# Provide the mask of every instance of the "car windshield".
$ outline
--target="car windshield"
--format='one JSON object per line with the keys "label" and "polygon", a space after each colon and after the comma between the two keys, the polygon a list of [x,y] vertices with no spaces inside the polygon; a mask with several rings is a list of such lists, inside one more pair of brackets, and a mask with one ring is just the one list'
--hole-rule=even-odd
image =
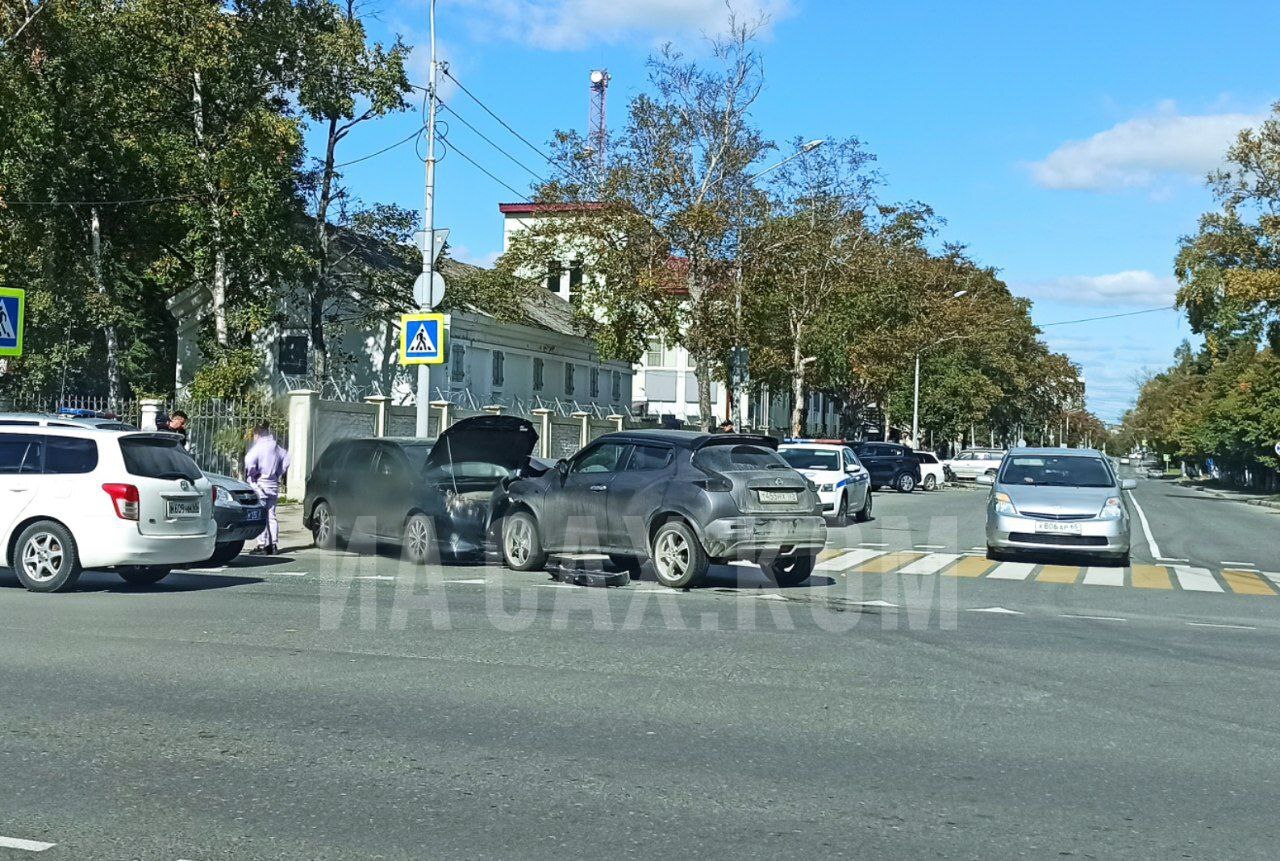
{"label": "car windshield", "polygon": [[1010,458],[1002,469],[999,480],[1001,484],[1034,486],[1057,486],[1102,488],[1114,486],[1114,482],[1109,469],[1100,459],[1090,457],[1050,456],[1022,456]]}
{"label": "car windshield", "polygon": [[748,444],[713,444],[700,449],[694,457],[695,465],[708,468],[719,472],[731,472],[752,471],[768,469],[791,469],[790,465],[775,451],[763,446]]}
{"label": "car windshield", "polygon": [[802,470],[813,470],[836,471],[840,469],[840,458],[838,452],[826,450],[795,448],[797,449],[780,449],[778,453],[793,469]]}

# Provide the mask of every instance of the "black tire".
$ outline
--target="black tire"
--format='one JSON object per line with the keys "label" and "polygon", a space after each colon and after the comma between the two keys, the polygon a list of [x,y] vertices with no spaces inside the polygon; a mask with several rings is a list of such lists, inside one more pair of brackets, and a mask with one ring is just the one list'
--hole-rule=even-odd
{"label": "black tire", "polygon": [[148,586],[156,584],[168,576],[172,569],[168,566],[122,566],[116,569],[116,573],[128,584],[132,586]]}
{"label": "black tire", "polygon": [[902,472],[894,479],[894,485],[895,489],[902,493],[911,493],[915,490],[917,482],[913,474],[909,472]]}
{"label": "black tire", "polygon": [[241,554],[245,541],[233,541],[231,542],[221,543],[216,545],[213,555],[206,562],[215,565],[224,565],[230,562]]}
{"label": "black tire", "polygon": [[541,540],[539,527],[535,518],[527,511],[518,511],[504,519],[502,529],[502,554],[504,562],[509,568],[519,571],[541,570],[545,567],[548,555]]}
{"label": "black tire", "polygon": [[620,571],[624,571],[629,575],[631,579],[640,579],[642,564],[641,559],[633,555],[621,554],[609,554],[609,559],[612,566]]}
{"label": "black tire", "polygon": [[405,558],[414,565],[426,565],[436,554],[436,532],[432,518],[424,514],[418,513],[410,516],[406,521],[402,535],[401,547]]}
{"label": "black tire", "polygon": [[661,525],[655,533],[651,545],[650,556],[657,579],[662,585],[675,589],[688,589],[701,585],[709,567],[710,561],[698,538],[686,523],[673,519]]}
{"label": "black tire", "polygon": [[868,522],[872,516],[872,509],[873,505],[872,501],[873,493],[870,487],[868,488],[864,505],[857,513],[855,517],[856,522],[861,523]]}
{"label": "black tire", "polygon": [[25,528],[14,545],[12,567],[22,585],[32,592],[56,592],[67,591],[75,587],[82,571],[75,540],[64,526],[51,520],[42,520],[34,523]]}
{"label": "black tire", "polygon": [[1131,566],[1131,557],[1129,553],[1125,553],[1115,558],[1114,560],[1117,566],[1127,568]]}
{"label": "black tire", "polygon": [[933,474],[925,476],[921,487],[926,491],[937,491],[938,485],[936,478]]}
{"label": "black tire", "polygon": [[836,528],[841,528],[848,525],[849,518],[847,493],[842,493],[835,509],[832,521],[832,526]]}
{"label": "black tire", "polygon": [[811,575],[815,567],[818,554],[810,552],[800,552],[785,556],[779,556],[768,562],[761,563],[761,568],[764,574],[778,586],[783,588],[796,586],[808,579]]}
{"label": "black tire", "polygon": [[337,531],[336,520],[331,506],[327,501],[321,500],[316,503],[313,509],[311,519],[313,540],[316,547],[328,550],[339,549],[342,543]]}
{"label": "black tire", "polygon": [[995,561],[999,562],[1006,561],[1007,556],[1004,552],[988,545],[986,554],[986,558],[991,561]]}

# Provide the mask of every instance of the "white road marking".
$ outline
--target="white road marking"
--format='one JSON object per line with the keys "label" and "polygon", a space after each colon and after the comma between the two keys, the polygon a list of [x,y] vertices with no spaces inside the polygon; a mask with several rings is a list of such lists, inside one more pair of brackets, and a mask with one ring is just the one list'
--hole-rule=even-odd
{"label": "white road marking", "polygon": [[960,558],[959,554],[945,553],[931,553],[911,563],[896,573],[901,574],[928,575],[933,574]]}
{"label": "white road marking", "polygon": [[1280,573],[1264,572],[1259,572],[1263,576],[1267,578],[1277,585],[1280,585]]}
{"label": "white road marking", "polygon": [[785,601],[790,600],[783,596],[776,594],[762,594],[757,596],[760,600],[766,600]]}
{"label": "white road marking", "polygon": [[395,580],[395,576],[381,575],[357,575],[352,579],[359,580],[382,581],[391,581]]}
{"label": "white road marking", "polygon": [[564,583],[542,583],[537,585],[544,588],[577,589],[587,587],[580,586],[576,584]]}
{"label": "white road marking", "polygon": [[883,543],[861,542],[860,546],[864,547],[881,548],[885,548],[889,545],[887,543]]}
{"label": "white road marking", "polygon": [[1178,565],[1174,565],[1174,571],[1182,590],[1192,591],[1215,592],[1222,593],[1223,589],[1207,569]]}
{"label": "white road marking", "polygon": [[921,550],[945,550],[947,546],[943,545],[928,545],[923,544],[919,545],[915,545],[914,549]]}
{"label": "white road marking", "polygon": [[1257,630],[1255,626],[1214,623],[1186,622],[1187,625],[1196,627],[1215,628],[1250,630]]}
{"label": "white road marking", "polygon": [[673,589],[662,587],[649,587],[645,588],[636,588],[629,590],[631,593],[660,594],[674,595],[678,594],[678,591]]}
{"label": "white road marking", "polygon": [[876,600],[861,602],[849,602],[855,606],[862,606],[886,608],[896,608],[900,605],[898,605],[877,599]]}
{"label": "white road marking", "polygon": [[884,551],[864,549],[853,549],[839,556],[817,563],[816,570],[829,571],[844,571],[871,559],[884,555]]}
{"label": "white road marking", "polygon": [[0,836],[0,847],[33,852],[41,852],[46,850],[55,846],[57,844],[38,841]]}
{"label": "white road marking", "polygon": [[1078,614],[1058,614],[1063,618],[1076,618],[1080,619],[1104,621],[1126,622],[1127,618],[1094,615]]}
{"label": "white road marking", "polygon": [[983,608],[968,608],[967,612],[977,612],[997,614],[1020,615],[1024,615],[1024,612],[1009,609],[998,606]]}
{"label": "white road marking", "polygon": [[1129,496],[1134,508],[1137,513],[1148,543],[1150,552],[1153,558],[1158,559],[1163,558],[1158,545],[1154,537],[1145,513],[1137,501],[1133,491],[1128,491]]}
{"label": "white road marking", "polygon": [[1243,562],[1223,561],[1219,563],[1222,567],[1243,568],[1257,570],[1256,564],[1249,562]]}
{"label": "white road marking", "polygon": [[486,580],[482,578],[475,578],[473,579],[452,579],[444,580],[443,583],[457,584],[476,585],[485,584]]}
{"label": "white road marking", "polygon": [[1082,583],[1088,585],[1124,586],[1125,569],[1117,567],[1087,567]]}
{"label": "white road marking", "polygon": [[274,576],[299,577],[307,576],[307,572],[281,571],[268,571],[264,573]]}
{"label": "white road marking", "polygon": [[1156,561],[1160,562],[1179,563],[1189,563],[1190,559],[1186,558],[1160,557],[1156,557]]}
{"label": "white road marking", "polygon": [[1034,570],[1036,565],[1032,563],[1004,562],[997,566],[992,572],[987,575],[987,579],[1016,580],[1026,580]]}

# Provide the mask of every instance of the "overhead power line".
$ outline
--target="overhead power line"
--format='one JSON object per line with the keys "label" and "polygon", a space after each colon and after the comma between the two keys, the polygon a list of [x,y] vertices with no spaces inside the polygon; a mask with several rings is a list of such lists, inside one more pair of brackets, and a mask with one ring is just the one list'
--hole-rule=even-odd
{"label": "overhead power line", "polygon": [[456,84],[462,92],[470,98],[508,131],[550,164],[554,165],[553,160],[542,150],[518,132],[461,83],[447,67],[442,70],[444,75]]}
{"label": "overhead power line", "polygon": [[447,111],[458,119],[465,126],[512,162],[541,182],[545,183],[546,179],[519,160],[502,147],[487,136],[468,121],[454,109],[441,102],[440,107]]}
{"label": "overhead power line", "polygon": [[521,197],[525,196],[525,192],[521,192],[497,177],[497,176],[481,165],[454,144],[446,139],[444,139],[448,147],[448,151],[455,152],[495,182],[512,192],[516,197]]}
{"label": "overhead power line", "polygon": [[48,207],[67,206],[97,206],[101,207],[148,204],[195,199],[200,195],[194,194],[114,200],[54,200],[50,201],[30,200],[11,200],[0,198],[0,209],[10,206],[44,206]]}
{"label": "overhead power line", "polygon": [[1074,324],[1121,318],[1171,310],[1176,310],[1176,306],[1171,305],[1130,312],[1127,312],[1093,317],[1039,324],[1039,328]]}
{"label": "overhead power line", "polygon": [[381,149],[363,156],[333,165],[335,169],[348,166],[372,159],[396,148],[420,136],[425,130],[425,123],[409,135]]}

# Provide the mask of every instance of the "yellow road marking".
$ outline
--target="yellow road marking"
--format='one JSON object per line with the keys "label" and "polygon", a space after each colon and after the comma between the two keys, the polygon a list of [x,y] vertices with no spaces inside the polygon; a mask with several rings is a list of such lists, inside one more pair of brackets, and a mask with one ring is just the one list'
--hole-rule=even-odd
{"label": "yellow road marking", "polygon": [[1081,569],[1075,566],[1045,565],[1036,579],[1041,582],[1064,584],[1070,584],[1075,583],[1080,574]]}
{"label": "yellow road marking", "polygon": [[846,548],[828,548],[821,550],[818,557],[819,561],[825,561],[834,558],[843,554],[846,552]]}
{"label": "yellow road marking", "polygon": [[1220,574],[1232,591],[1240,594],[1253,595],[1276,595],[1275,591],[1257,573],[1241,570],[1223,570]]}
{"label": "yellow road marking", "polygon": [[997,563],[980,556],[968,556],[963,558],[956,564],[940,573],[947,576],[974,578],[981,577],[994,568]]}
{"label": "yellow road marking", "polygon": [[1132,586],[1136,588],[1168,590],[1172,588],[1168,568],[1162,566],[1135,564],[1132,568]]}
{"label": "yellow road marking", "polygon": [[890,573],[924,556],[926,554],[913,552],[896,552],[877,557],[854,567],[853,571],[861,573]]}

